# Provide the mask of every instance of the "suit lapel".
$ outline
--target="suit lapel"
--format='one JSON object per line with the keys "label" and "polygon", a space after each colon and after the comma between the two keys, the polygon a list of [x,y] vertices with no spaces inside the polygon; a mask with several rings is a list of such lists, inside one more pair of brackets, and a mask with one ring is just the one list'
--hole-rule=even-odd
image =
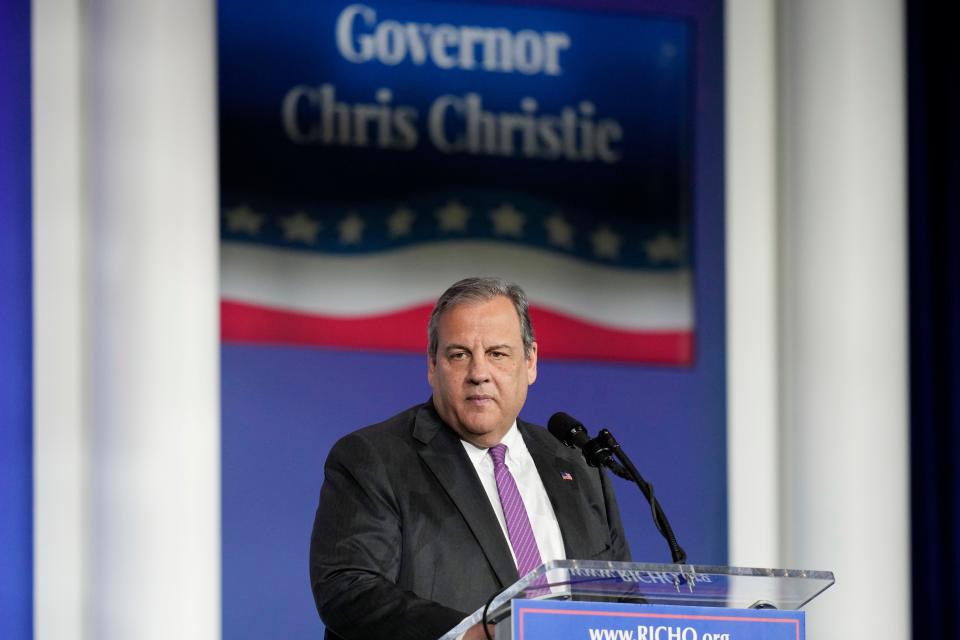
{"label": "suit lapel", "polygon": [[418,411],[412,436],[422,445],[418,451],[419,456],[430,469],[456,506],[471,530],[502,586],[510,585],[519,578],[508,546],[485,491],[468,456],[455,433],[441,421],[431,404],[426,404]]}
{"label": "suit lapel", "polygon": [[566,455],[567,450],[562,448],[547,432],[518,421],[518,426],[536,466],[557,518],[564,544],[564,549],[568,559],[581,559],[588,556],[591,550],[586,546],[590,539],[590,535],[584,521],[590,515],[585,513],[583,497],[576,472],[579,467]]}

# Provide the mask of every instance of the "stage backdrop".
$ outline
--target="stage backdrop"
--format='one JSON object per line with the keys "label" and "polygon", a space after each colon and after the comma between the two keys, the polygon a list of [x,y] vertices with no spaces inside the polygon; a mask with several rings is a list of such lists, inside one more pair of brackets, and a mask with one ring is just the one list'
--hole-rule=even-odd
{"label": "stage backdrop", "polygon": [[[497,275],[516,281],[529,292],[540,347],[540,373],[522,417],[543,424],[554,411],[566,410],[596,430],[609,426],[656,489],[692,562],[723,563],[726,553],[721,64],[722,11],[719,2],[544,2],[514,3],[410,2],[260,2],[234,0],[219,3],[223,361],[223,597],[225,638],[316,638],[320,630],[306,574],[309,534],[327,452],[337,437],[427,399],[425,324],[432,302],[446,286],[465,275]],[[668,562],[668,548],[656,534],[639,490],[615,480],[636,559]]]}
{"label": "stage backdrop", "polygon": [[0,5],[0,162],[0,528],[0,638],[7,640],[27,640],[32,638],[33,602],[33,406],[32,252],[31,159],[31,4],[24,0],[14,0]]}

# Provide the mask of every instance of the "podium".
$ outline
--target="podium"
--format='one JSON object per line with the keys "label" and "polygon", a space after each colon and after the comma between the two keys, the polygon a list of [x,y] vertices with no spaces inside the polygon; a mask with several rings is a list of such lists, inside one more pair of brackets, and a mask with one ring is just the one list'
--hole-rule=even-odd
{"label": "podium", "polygon": [[496,640],[580,639],[585,640],[804,640],[805,622],[802,607],[834,583],[833,572],[675,564],[628,563],[599,561],[562,560],[544,563],[501,592],[488,603],[440,639],[453,640],[471,626],[483,620],[496,625]]}

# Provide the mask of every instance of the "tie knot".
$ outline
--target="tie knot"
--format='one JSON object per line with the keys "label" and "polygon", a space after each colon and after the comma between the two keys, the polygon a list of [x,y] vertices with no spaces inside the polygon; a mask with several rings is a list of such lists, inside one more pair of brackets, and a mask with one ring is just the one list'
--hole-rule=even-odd
{"label": "tie knot", "polygon": [[489,453],[493,460],[495,465],[500,465],[504,464],[505,460],[505,456],[507,451],[507,446],[501,443],[494,446],[489,449]]}

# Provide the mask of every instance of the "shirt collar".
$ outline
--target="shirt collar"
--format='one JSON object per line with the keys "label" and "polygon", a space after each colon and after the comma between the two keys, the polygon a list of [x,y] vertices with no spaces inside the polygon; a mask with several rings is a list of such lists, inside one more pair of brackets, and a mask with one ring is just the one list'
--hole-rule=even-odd
{"label": "shirt collar", "polygon": [[[508,450],[507,454],[508,459],[514,455],[526,449],[525,444],[517,426],[515,420],[501,440],[501,444],[506,445]],[[463,445],[474,466],[489,458],[488,453],[488,448],[484,448],[478,447],[466,440],[460,439]]]}

